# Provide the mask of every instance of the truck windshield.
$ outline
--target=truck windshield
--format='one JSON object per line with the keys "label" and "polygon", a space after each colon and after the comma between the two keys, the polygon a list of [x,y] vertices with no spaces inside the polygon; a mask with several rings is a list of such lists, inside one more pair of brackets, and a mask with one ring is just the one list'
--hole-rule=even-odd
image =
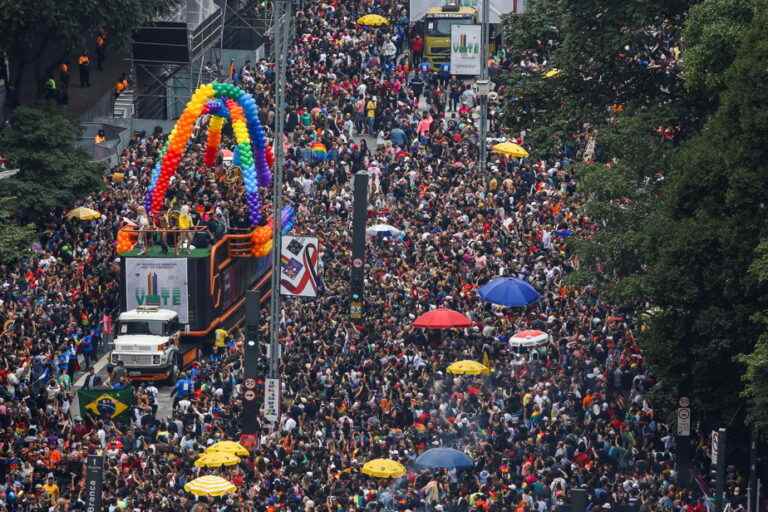
{"label": "truck windshield", "polygon": [[445,37],[449,37],[451,34],[451,27],[454,25],[469,25],[474,23],[474,19],[470,17],[465,18],[436,18],[428,19],[427,26],[426,35],[430,36]]}
{"label": "truck windshield", "polygon": [[146,321],[130,321],[120,322],[118,333],[121,335],[167,335],[166,322],[159,320],[150,320]]}

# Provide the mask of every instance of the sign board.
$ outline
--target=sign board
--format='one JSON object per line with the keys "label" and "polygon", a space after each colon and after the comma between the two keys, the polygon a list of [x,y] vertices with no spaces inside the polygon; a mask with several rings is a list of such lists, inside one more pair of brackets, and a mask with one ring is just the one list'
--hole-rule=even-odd
{"label": "sign board", "polygon": [[317,237],[284,236],[282,240],[281,261],[281,295],[309,297],[316,297],[323,287],[322,282],[318,274],[319,245]]}
{"label": "sign board", "polygon": [[691,425],[691,421],[690,408],[684,407],[680,407],[677,411],[677,435],[682,436],[690,436]]}
{"label": "sign board", "polygon": [[265,389],[264,412],[265,418],[272,423],[275,423],[278,419],[280,415],[279,405],[280,385],[279,379],[269,379],[265,379]]}
{"label": "sign board", "polygon": [[719,442],[720,440],[718,431],[712,431],[711,438],[711,464],[718,464],[719,451]]}
{"label": "sign board", "polygon": [[15,169],[13,170],[6,170],[0,171],[0,180],[12,177],[20,172],[20,169]]}
{"label": "sign board", "polygon": [[482,45],[482,30],[480,25],[452,25],[451,33],[450,73],[453,75],[480,75],[482,71],[481,51]]}
{"label": "sign board", "polygon": [[102,512],[102,506],[103,477],[104,469],[104,456],[92,455],[87,457],[86,471],[85,494],[86,507],[85,510],[89,512]]}
{"label": "sign board", "polygon": [[[489,16],[489,22],[493,24],[497,24],[501,22],[501,16],[505,14],[521,14],[525,13],[527,0],[489,0],[490,11]],[[444,0],[410,0],[410,22],[416,22],[423,18],[430,8],[442,8],[444,4]],[[476,9],[478,13],[478,22],[482,21],[482,0],[460,0],[460,7],[470,7]]]}
{"label": "sign board", "polygon": [[363,310],[363,305],[361,301],[357,301],[353,300],[350,306],[350,315],[351,319],[358,320],[362,318]]}
{"label": "sign board", "polygon": [[154,305],[164,309],[168,309],[178,312],[180,324],[189,324],[188,295],[187,260],[183,258],[125,258],[125,269],[126,281],[125,285],[126,301],[126,307],[129,311],[139,306]]}
{"label": "sign board", "polygon": [[678,404],[680,408],[686,408],[690,407],[690,402],[688,397],[681,397]]}

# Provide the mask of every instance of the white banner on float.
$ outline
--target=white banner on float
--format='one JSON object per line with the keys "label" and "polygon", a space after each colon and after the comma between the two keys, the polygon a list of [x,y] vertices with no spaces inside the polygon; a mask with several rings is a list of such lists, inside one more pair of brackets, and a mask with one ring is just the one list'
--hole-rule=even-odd
{"label": "white banner on float", "polygon": [[163,309],[177,311],[180,324],[189,324],[188,300],[187,258],[125,258],[125,277],[126,309],[130,310],[142,306],[157,306]]}
{"label": "white banner on float", "polygon": [[[495,24],[500,23],[502,14],[524,14],[527,0],[489,0],[490,7],[489,22]],[[413,23],[423,18],[429,9],[437,7],[440,8],[444,6],[444,0],[410,0],[410,22]],[[478,22],[482,22],[482,0],[460,0],[461,7],[470,7],[475,8],[478,12]]]}
{"label": "white banner on float", "polygon": [[480,25],[453,25],[451,28],[451,39],[450,72],[453,75],[480,75],[482,66],[481,57],[482,33],[482,29]]}

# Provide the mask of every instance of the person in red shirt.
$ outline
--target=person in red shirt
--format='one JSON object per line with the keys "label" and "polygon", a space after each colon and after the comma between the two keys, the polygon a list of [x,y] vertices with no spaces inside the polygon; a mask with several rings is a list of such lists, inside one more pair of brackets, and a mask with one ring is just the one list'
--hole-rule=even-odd
{"label": "person in red shirt", "polygon": [[410,47],[414,64],[419,65],[421,61],[423,49],[423,41],[420,35],[416,34],[410,41]]}

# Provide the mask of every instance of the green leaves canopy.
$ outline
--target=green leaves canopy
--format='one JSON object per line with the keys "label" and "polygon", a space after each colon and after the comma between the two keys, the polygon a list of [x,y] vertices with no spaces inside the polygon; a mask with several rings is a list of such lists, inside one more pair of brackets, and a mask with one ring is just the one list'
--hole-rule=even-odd
{"label": "green leaves canopy", "polygon": [[0,152],[8,157],[14,167],[20,168],[20,172],[13,177],[2,181],[0,197],[12,202],[15,215],[22,222],[43,223],[53,211],[68,208],[79,198],[99,189],[102,184],[103,165],[92,162],[87,154],[75,146],[80,128],[61,112],[52,108],[19,107],[15,112],[11,124],[0,132]]}
{"label": "green leaves canopy", "polygon": [[[705,0],[692,7],[693,2],[632,2],[619,4],[598,0],[531,0],[528,15],[507,20],[508,42],[520,61],[529,49],[542,58],[542,69],[560,68],[559,77],[546,80],[541,73],[513,72],[508,78],[516,100],[510,103],[507,120],[514,128],[531,128],[534,156],[546,157],[586,121],[595,127],[605,156],[604,163],[576,166],[586,215],[600,228],[590,238],[571,241],[583,265],[571,278],[577,284],[596,284],[609,301],[634,311],[648,327],[638,337],[645,356],[660,383],[653,392],[662,404],[675,404],[669,398],[690,395],[705,425],[727,424],[746,411],[755,422],[768,427],[765,398],[768,385],[768,337],[763,319],[768,318],[768,272],[750,272],[749,268],[768,268],[768,223],[765,210],[768,193],[768,115],[764,107],[768,102],[768,45],[763,34],[768,22],[767,0]],[[654,45],[655,31],[680,25],[687,10],[683,47],[684,74],[637,66],[637,58]],[[675,142],[663,140],[658,129],[680,126]],[[625,112],[613,116],[608,107],[621,102]],[[756,259],[756,247],[764,247]]]}

